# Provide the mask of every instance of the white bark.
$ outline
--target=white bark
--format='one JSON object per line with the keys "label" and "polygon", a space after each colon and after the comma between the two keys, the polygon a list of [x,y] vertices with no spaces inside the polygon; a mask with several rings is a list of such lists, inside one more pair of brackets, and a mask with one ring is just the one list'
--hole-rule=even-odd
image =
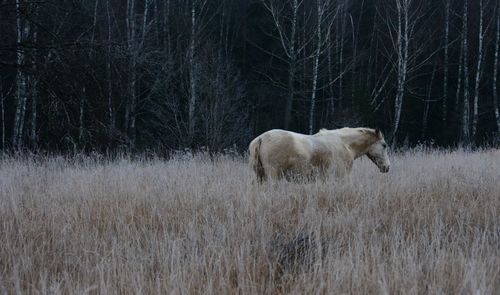
{"label": "white bark", "polygon": [[481,76],[483,56],[483,42],[484,38],[483,17],[484,13],[483,8],[483,0],[479,0],[480,10],[479,26],[478,43],[478,55],[476,67],[476,72],[474,93],[473,108],[472,132],[472,139],[476,138],[478,119],[478,114],[479,92],[479,88],[481,80]]}
{"label": "white bark", "polygon": [[395,141],[400,122],[404,92],[406,84],[407,73],[409,34],[408,36],[409,8],[411,0],[396,0],[396,4],[398,16],[397,42],[398,58],[398,72],[397,91],[395,101],[395,106],[394,108],[395,114],[392,133],[392,140]]}
{"label": "white bark", "polygon": [[313,81],[312,86],[310,107],[309,122],[309,134],[313,134],[315,113],[316,96],[318,73],[319,60],[321,53],[322,38],[321,34],[321,27],[323,12],[321,5],[321,0],[317,0],[317,26],[316,30],[317,38],[316,51],[314,56],[313,69]]}

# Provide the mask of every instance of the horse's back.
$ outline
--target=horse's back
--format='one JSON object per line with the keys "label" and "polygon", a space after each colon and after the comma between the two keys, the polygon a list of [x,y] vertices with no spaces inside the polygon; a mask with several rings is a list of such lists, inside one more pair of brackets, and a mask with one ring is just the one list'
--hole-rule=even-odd
{"label": "horse's back", "polygon": [[[312,145],[310,136],[284,130],[278,129],[273,129],[262,134],[251,142],[250,147],[251,159],[259,159],[266,173],[273,178],[279,178],[285,174],[290,173],[294,173],[301,174],[303,169],[307,169],[311,156],[311,149]],[[254,155],[258,149],[258,156]]]}

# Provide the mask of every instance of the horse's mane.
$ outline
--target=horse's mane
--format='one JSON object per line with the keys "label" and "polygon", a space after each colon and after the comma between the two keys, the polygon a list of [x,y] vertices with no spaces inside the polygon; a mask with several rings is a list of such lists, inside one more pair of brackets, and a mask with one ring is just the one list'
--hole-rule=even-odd
{"label": "horse's mane", "polygon": [[314,136],[319,136],[326,135],[332,133],[337,133],[343,135],[349,135],[353,133],[354,132],[358,131],[362,133],[369,134],[381,139],[384,137],[382,133],[377,129],[375,129],[364,127],[353,128],[349,127],[345,127],[337,129],[329,130],[325,128],[321,128]]}
{"label": "horse's mane", "polygon": [[321,128],[315,135],[314,133],[315,137],[317,135],[323,135],[330,131],[331,131],[333,130],[329,130],[325,128]]}

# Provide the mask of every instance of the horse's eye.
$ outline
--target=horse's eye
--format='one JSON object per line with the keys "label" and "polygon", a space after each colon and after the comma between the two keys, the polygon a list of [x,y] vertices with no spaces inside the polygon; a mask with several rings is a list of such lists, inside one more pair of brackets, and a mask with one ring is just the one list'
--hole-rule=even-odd
{"label": "horse's eye", "polygon": [[382,144],[382,145],[384,149],[387,148],[387,144],[385,143]]}

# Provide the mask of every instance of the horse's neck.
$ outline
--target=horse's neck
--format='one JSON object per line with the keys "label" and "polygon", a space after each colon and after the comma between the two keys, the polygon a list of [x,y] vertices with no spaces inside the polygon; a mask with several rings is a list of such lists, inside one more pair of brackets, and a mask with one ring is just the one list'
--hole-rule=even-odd
{"label": "horse's neck", "polygon": [[371,144],[369,139],[366,135],[362,134],[340,134],[338,135],[342,141],[348,148],[353,155],[354,159],[364,155],[367,151],[370,145]]}

